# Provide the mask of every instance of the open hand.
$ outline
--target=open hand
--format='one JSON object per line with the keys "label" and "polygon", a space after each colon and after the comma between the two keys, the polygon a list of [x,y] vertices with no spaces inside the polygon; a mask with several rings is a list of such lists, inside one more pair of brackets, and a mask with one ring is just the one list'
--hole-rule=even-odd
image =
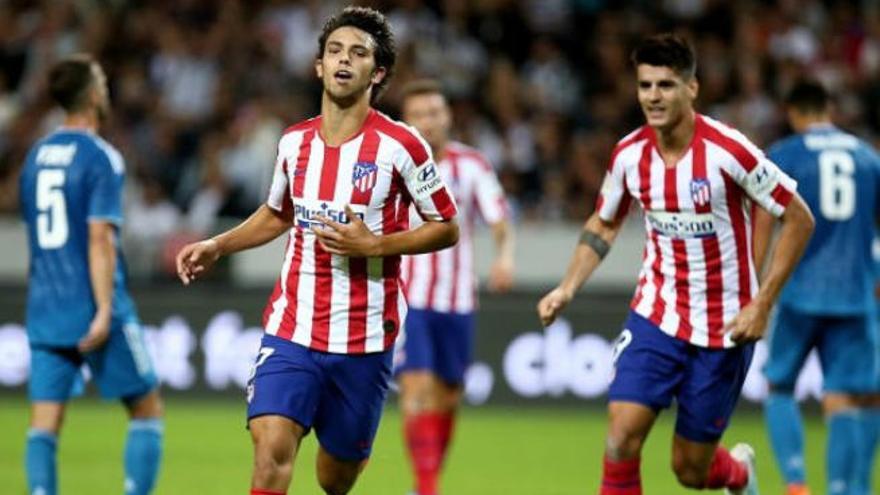
{"label": "open hand", "polygon": [[188,285],[202,274],[211,268],[220,256],[219,248],[216,241],[212,239],[189,244],[183,247],[176,257],[176,263],[177,273],[181,281],[186,285]]}
{"label": "open hand", "polygon": [[351,257],[372,257],[379,256],[379,238],[371,232],[364,222],[347,205],[344,210],[349,220],[348,224],[339,223],[322,216],[316,217],[325,227],[312,229],[325,251],[337,255]]}

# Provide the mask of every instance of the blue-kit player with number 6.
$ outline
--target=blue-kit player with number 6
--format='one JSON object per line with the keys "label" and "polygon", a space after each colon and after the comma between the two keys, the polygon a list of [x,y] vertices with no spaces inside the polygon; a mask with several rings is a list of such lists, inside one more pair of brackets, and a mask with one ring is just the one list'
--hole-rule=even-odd
{"label": "blue-kit player with number 6", "polygon": [[[823,410],[828,427],[826,467],[829,494],[860,494],[871,467],[860,461],[867,458],[866,432],[877,426],[877,415],[862,407],[865,395],[874,390],[878,365],[875,352],[878,336],[875,314],[872,244],[877,220],[880,216],[880,156],[867,143],[832,125],[829,94],[818,82],[803,80],[794,85],[785,100],[788,121],[796,133],[771,147],[769,157],[799,183],[798,190],[813,212],[816,220],[815,231],[800,262],[781,294],[769,338],[769,358],[764,369],[771,391],[765,403],[765,416],[771,443],[789,494],[809,493],[805,477],[803,427],[794,392],[800,370],[811,350],[818,351],[824,377]],[[770,238],[773,221],[765,211],[756,214],[755,259],[762,259]]]}
{"label": "blue-kit player with number 6", "polygon": [[29,494],[55,495],[57,491],[56,451],[66,403],[84,389],[84,364],[104,398],[121,400],[130,418],[123,460],[125,472],[124,494],[149,494],[154,487],[161,455],[162,431],[162,407],[156,380],[133,302],[126,289],[126,271],[120,249],[124,163],[119,152],[96,134],[110,109],[106,77],[100,65],[88,55],[75,55],[57,62],[49,72],[48,88],[52,98],[65,112],[63,125],[35,143],[29,152],[20,177],[20,204],[29,242],[30,259],[26,323],[31,353],[30,399],[32,404],[25,459]]}

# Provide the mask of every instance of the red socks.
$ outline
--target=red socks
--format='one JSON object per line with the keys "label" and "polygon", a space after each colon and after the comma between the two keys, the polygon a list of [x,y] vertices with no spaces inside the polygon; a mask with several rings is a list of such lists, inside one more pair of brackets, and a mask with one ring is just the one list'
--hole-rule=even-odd
{"label": "red socks", "polygon": [[628,460],[614,461],[605,457],[603,463],[603,473],[600,491],[600,495],[642,495],[640,476],[640,458]]}
{"label": "red socks", "polygon": [[734,459],[725,448],[718,446],[711,463],[705,487],[708,488],[721,488],[742,489],[748,484],[748,468],[740,462]]}
{"label": "red socks", "polygon": [[406,443],[410,456],[416,482],[416,490],[419,495],[437,495],[438,480],[443,461],[454,430],[454,414],[448,413],[424,413],[408,417],[404,423],[404,434]]}
{"label": "red socks", "polygon": [[250,493],[250,495],[286,495],[285,492],[262,489],[251,488]]}

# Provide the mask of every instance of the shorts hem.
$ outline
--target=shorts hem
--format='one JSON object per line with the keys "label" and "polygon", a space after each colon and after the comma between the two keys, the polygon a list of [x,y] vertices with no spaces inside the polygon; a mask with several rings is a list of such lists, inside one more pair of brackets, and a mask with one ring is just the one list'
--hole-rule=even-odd
{"label": "shorts hem", "polygon": [[722,438],[723,432],[717,435],[714,435],[703,433],[687,428],[676,426],[675,430],[675,434],[687,440],[698,443],[716,443]]}
{"label": "shorts hem", "polygon": [[249,430],[249,422],[254,419],[264,416],[279,416],[291,420],[304,429],[304,436],[308,434],[312,429],[312,425],[307,423],[296,417],[288,413],[283,413],[275,411],[265,410],[267,411],[260,411],[253,413],[248,412],[247,419],[247,427]]}
{"label": "shorts hem", "polygon": [[634,403],[645,406],[651,409],[656,413],[668,408],[669,408],[671,404],[663,405],[640,397],[622,394],[609,394],[608,398],[608,402],[625,402]]}
{"label": "shorts hem", "polygon": [[338,460],[345,462],[358,462],[363,461],[370,458],[372,451],[372,444],[369,450],[366,454],[346,455],[350,453],[341,454],[333,448],[329,447],[326,442],[321,442],[319,437],[318,442],[321,448]]}

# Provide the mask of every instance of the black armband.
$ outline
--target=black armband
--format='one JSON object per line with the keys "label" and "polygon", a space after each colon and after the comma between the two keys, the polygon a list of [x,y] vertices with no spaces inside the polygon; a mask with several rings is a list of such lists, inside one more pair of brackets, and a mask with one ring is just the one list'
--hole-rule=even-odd
{"label": "black armband", "polygon": [[606,256],[610,248],[609,243],[603,239],[597,234],[589,230],[584,230],[579,239],[579,244],[584,244],[591,247],[601,260]]}

